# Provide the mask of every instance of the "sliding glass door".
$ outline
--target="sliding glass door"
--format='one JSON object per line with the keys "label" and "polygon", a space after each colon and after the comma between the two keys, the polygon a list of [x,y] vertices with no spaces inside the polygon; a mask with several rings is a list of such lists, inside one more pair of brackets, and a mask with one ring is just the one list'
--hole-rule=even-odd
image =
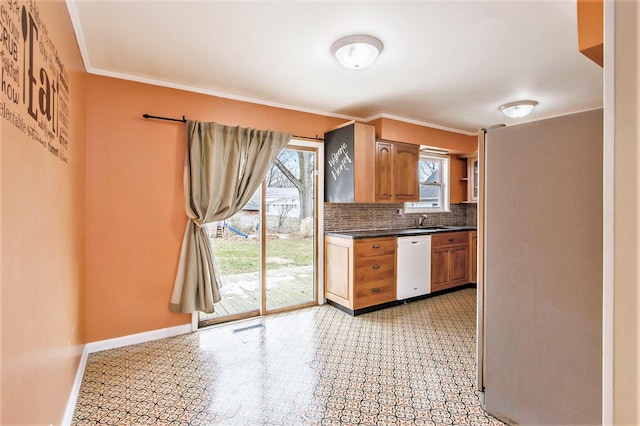
{"label": "sliding glass door", "polygon": [[316,261],[316,154],[315,150],[292,147],[281,152],[265,181],[265,229],[266,233],[265,244],[265,286],[266,311],[276,311],[298,305],[305,305],[316,301],[315,269]]}
{"label": "sliding glass door", "polygon": [[199,320],[201,326],[317,304],[317,159],[318,147],[299,146],[292,143],[280,153],[260,188],[242,210],[226,220],[208,226],[222,282],[221,290],[222,300],[215,305],[215,312],[211,314],[200,313]]}

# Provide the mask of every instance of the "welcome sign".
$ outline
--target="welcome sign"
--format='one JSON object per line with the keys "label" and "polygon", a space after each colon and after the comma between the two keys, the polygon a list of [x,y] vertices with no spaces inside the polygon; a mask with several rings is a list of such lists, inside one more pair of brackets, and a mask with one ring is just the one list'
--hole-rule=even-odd
{"label": "welcome sign", "polygon": [[0,31],[1,44],[0,57],[2,61],[1,80],[0,116],[53,156],[66,163],[68,159],[69,131],[69,78],[55,46],[50,37],[46,24],[42,19],[36,2],[32,0],[23,1],[11,0],[4,0],[0,6]]}
{"label": "welcome sign", "polygon": [[325,153],[325,202],[354,202],[354,125],[352,124],[326,133],[324,145]]}

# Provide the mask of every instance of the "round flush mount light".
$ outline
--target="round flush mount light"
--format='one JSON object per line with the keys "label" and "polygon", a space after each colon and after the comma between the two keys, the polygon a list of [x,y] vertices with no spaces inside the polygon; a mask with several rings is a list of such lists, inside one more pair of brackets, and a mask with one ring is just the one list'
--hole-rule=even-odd
{"label": "round flush mount light", "polygon": [[521,118],[526,116],[532,112],[538,102],[531,100],[524,100],[520,101],[508,103],[501,106],[499,108],[504,114],[506,116],[510,118]]}
{"label": "round flush mount light", "polygon": [[383,45],[381,41],[374,37],[366,35],[352,35],[340,39],[334,43],[331,49],[332,53],[343,66],[350,69],[362,69],[371,65],[383,50]]}

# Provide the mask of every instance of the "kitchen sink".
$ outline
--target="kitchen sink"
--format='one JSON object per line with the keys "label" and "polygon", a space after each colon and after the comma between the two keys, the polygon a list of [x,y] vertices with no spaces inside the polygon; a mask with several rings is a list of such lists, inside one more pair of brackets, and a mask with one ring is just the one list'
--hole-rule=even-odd
{"label": "kitchen sink", "polygon": [[452,230],[459,229],[459,227],[453,226],[430,226],[426,227],[420,227],[415,229],[426,230],[436,231],[441,230]]}
{"label": "kitchen sink", "polygon": [[406,229],[398,230],[397,233],[400,234],[405,235],[416,234],[425,233],[425,231],[429,231],[431,229],[425,228],[416,229],[418,228],[414,229]]}
{"label": "kitchen sink", "polygon": [[399,235],[407,235],[418,234],[428,232],[446,231],[458,229],[458,227],[446,226],[431,226],[429,227],[424,227],[408,229],[400,230],[398,232]]}

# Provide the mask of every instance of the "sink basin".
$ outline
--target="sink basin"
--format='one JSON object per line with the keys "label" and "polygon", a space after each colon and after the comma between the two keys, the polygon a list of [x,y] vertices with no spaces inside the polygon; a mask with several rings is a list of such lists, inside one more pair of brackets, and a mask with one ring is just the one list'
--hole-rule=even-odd
{"label": "sink basin", "polygon": [[429,231],[429,229],[425,228],[422,228],[418,229],[408,229],[398,230],[397,232],[398,234],[407,235],[414,234],[425,233],[425,231]]}
{"label": "sink basin", "polygon": [[458,227],[440,226],[432,226],[428,227],[425,227],[409,229],[399,230],[398,233],[400,235],[407,235],[418,234],[428,232],[446,231],[449,230],[458,229]]}

